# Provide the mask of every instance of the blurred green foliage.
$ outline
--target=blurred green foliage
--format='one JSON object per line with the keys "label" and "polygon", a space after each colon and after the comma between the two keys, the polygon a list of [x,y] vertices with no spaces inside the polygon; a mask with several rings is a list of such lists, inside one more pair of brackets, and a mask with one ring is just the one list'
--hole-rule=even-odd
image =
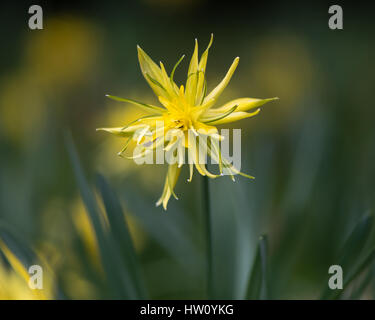
{"label": "blurred green foliage", "polygon": [[[44,4],[44,30],[32,31],[27,28],[27,2],[6,5],[1,12],[1,36],[7,48],[0,53],[0,218],[2,229],[1,238],[10,247],[19,247],[18,256],[26,265],[30,254],[37,253],[53,271],[56,290],[48,298],[206,298],[205,229],[202,204],[201,178],[195,175],[191,184],[185,183],[188,173],[184,171],[176,189],[181,200],[170,202],[167,213],[153,206],[161,192],[166,169],[161,166],[138,166],[116,156],[124,142],[94,131],[100,126],[120,126],[139,116],[132,107],[105,99],[107,93],[155,103],[140,72],[136,56],[136,45],[140,43],[155,61],[163,60],[169,73],[181,54],[191,55],[195,37],[205,46],[212,31],[215,37],[207,69],[208,83],[216,83],[236,55],[242,57],[239,66],[221,102],[238,97],[280,97],[279,102],[265,106],[257,118],[233,124],[242,130],[242,170],[256,176],[256,181],[238,178],[234,184],[226,177],[210,182],[212,219],[214,298],[354,298],[373,299],[375,294],[372,219],[365,214],[373,209],[375,189],[375,136],[373,99],[374,69],[374,25],[370,10],[360,10],[361,6],[344,6],[344,31],[328,30],[328,5],[318,1],[310,4],[237,5],[229,6],[206,1],[169,1],[145,0],[126,3],[93,1],[74,4]],[[4,254],[0,254],[0,298],[28,298],[27,287],[18,281]],[[329,265],[341,263],[344,269],[344,292],[338,296],[326,291]],[[75,161],[75,172],[80,178],[77,184],[63,136],[66,129],[70,129],[82,164]],[[178,82],[185,78],[188,63],[184,60],[174,76]],[[101,176],[94,179],[94,172],[101,172],[109,182]],[[258,238],[267,234],[267,245]],[[84,179],[80,166],[84,169],[89,182]]]}

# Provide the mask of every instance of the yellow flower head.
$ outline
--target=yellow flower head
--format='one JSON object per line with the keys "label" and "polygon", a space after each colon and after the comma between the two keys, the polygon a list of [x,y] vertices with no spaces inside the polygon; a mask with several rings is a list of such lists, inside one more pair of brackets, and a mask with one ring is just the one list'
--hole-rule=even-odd
{"label": "yellow flower head", "polygon": [[[267,102],[278,98],[262,99],[242,98],[231,101],[219,107],[212,108],[229,82],[239,62],[239,57],[235,58],[223,80],[207,95],[205,75],[208,53],[213,41],[212,34],[209,45],[198,60],[198,43],[195,39],[195,48],[190,62],[185,86],[178,87],[173,79],[175,70],[184,57],[184,56],[176,63],[169,77],[161,61],[160,67],[138,46],[138,57],[142,73],[161,103],[162,107],[146,104],[136,101],[108,95],[108,97],[118,101],[130,103],[144,109],[149,114],[123,127],[109,128],[100,128],[100,129],[122,137],[129,137],[125,147],[118,155],[122,155],[131,139],[136,140],[139,147],[130,159],[137,159],[161,147],[164,153],[171,152],[176,155],[176,163],[169,164],[168,171],[162,195],[156,205],[162,204],[165,210],[172,194],[177,200],[174,190],[181,168],[185,160],[181,150],[186,150],[189,158],[190,175],[189,182],[192,178],[194,166],[201,175],[213,178],[223,175],[223,171],[234,179],[233,175],[240,174],[249,178],[254,178],[239,171],[223,157],[219,143],[223,138],[218,132],[216,126],[254,116],[260,112],[259,107]],[[219,166],[220,174],[214,174],[208,171],[205,164],[201,159],[202,152],[204,157],[210,156]]]}

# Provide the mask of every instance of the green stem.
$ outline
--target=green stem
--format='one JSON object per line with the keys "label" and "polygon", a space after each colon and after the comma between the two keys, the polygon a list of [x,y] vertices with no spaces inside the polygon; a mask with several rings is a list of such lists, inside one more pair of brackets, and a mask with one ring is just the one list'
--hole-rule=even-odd
{"label": "green stem", "polygon": [[205,216],[206,238],[207,263],[206,273],[207,283],[207,293],[208,299],[212,299],[212,246],[211,223],[211,218],[210,199],[209,184],[209,180],[207,176],[203,176],[203,207]]}

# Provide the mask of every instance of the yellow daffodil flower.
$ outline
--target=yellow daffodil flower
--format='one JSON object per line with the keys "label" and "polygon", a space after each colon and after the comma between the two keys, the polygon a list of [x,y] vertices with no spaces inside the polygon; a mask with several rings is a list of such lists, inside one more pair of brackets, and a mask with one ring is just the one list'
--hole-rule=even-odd
{"label": "yellow daffodil flower", "polygon": [[[100,128],[100,129],[122,137],[129,137],[125,147],[118,155],[123,155],[132,137],[143,148],[130,159],[135,159],[146,155],[161,146],[166,154],[169,150],[186,150],[189,157],[190,177],[188,181],[192,179],[194,165],[199,173],[210,178],[220,177],[224,171],[233,178],[237,173],[250,178],[254,178],[239,171],[223,157],[219,144],[223,137],[219,135],[216,125],[220,125],[255,116],[260,111],[259,107],[268,102],[278,98],[262,99],[242,98],[231,101],[219,107],[213,107],[230,80],[239,62],[239,57],[235,58],[225,77],[211,92],[207,94],[207,86],[205,78],[205,73],[208,55],[213,39],[212,35],[207,49],[203,53],[200,59],[198,59],[198,43],[195,39],[195,48],[189,65],[187,78],[185,86],[178,87],[173,79],[175,71],[184,56],[176,63],[169,77],[162,62],[160,62],[160,67],[138,46],[138,57],[142,73],[148,83],[160,101],[162,107],[151,105],[128,99],[107,95],[111,99],[132,104],[145,110],[149,114],[123,127],[109,128]],[[156,205],[162,204],[165,210],[172,194],[177,200],[174,190],[181,168],[185,160],[180,152],[175,163],[169,164],[168,171],[162,195]],[[208,171],[200,156],[202,152],[212,158],[219,166],[220,174],[214,174]],[[202,139],[210,137],[209,141]]]}

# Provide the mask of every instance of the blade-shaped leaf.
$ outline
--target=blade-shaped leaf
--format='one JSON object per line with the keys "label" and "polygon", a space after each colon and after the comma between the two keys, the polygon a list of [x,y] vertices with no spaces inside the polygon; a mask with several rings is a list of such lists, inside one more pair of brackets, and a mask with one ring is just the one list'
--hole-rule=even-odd
{"label": "blade-shaped leaf", "polygon": [[363,278],[359,284],[353,291],[350,295],[350,300],[356,300],[360,299],[363,294],[366,290],[374,276],[374,269],[372,268]]}
{"label": "blade-shaped leaf", "polygon": [[167,216],[151,203],[144,201],[137,191],[136,186],[130,187],[124,184],[122,187],[123,191],[122,195],[127,208],[134,216],[147,233],[154,239],[183,266],[188,274],[195,274],[202,266],[202,257],[197,251],[195,243],[192,241],[191,234],[193,227],[188,217],[181,208],[175,209],[171,206],[168,210]]}
{"label": "blade-shaped leaf", "polygon": [[356,261],[357,261],[366,243],[371,231],[373,224],[373,216],[367,215],[361,219],[361,220],[355,227],[345,242],[341,251],[339,255],[340,258],[338,263],[343,269],[351,265]]}
{"label": "blade-shaped leaf", "polygon": [[[371,232],[373,224],[373,216],[367,215],[361,219],[355,227],[345,242],[339,254],[335,264],[339,265],[343,269],[344,277],[344,289],[346,288],[345,284],[349,280],[351,281],[350,277],[353,277],[353,274],[356,274],[357,270],[361,265],[356,262],[361,259],[361,254],[363,250]],[[336,298],[343,294],[341,290],[338,295],[337,292],[330,289],[327,285],[322,294],[322,299],[327,299]]]}
{"label": "blade-shaped leaf", "polygon": [[357,264],[357,266],[350,271],[349,272],[347,277],[344,276],[343,290],[336,291],[332,291],[334,292],[332,299],[339,299],[345,291],[345,290],[350,284],[353,280],[354,280],[374,261],[375,257],[375,249],[372,249],[366,257],[361,260],[361,262]]}
{"label": "blade-shaped leaf", "polygon": [[48,299],[52,298],[63,299],[64,295],[60,289],[53,272],[48,264],[34,251],[20,235],[20,233],[15,231],[8,225],[0,221],[0,249],[3,253],[14,270],[27,282],[29,281],[31,275],[28,272],[31,265],[38,265],[42,266],[43,270],[47,272],[44,276],[48,278],[48,294],[43,290],[32,291],[38,299]]}
{"label": "blade-shaped leaf", "polygon": [[90,189],[82,170],[77,152],[72,139],[71,134],[65,134],[65,142],[81,195],[95,232],[103,266],[111,291],[112,297],[116,299],[139,299],[136,288],[132,284],[132,280],[128,275],[129,273],[125,271],[126,267],[118,252],[116,244],[108,234],[103,223],[101,213],[92,191]]}
{"label": "blade-shaped leaf", "polygon": [[256,253],[249,281],[247,293],[247,299],[266,299],[267,295],[267,237],[262,235],[259,239],[258,247]]}
{"label": "blade-shaped leaf", "polygon": [[27,270],[29,266],[35,263],[35,253],[32,248],[29,247],[24,240],[19,237],[15,237],[14,235],[17,234],[11,227],[2,222],[0,224],[0,239],[8,248],[18,259]]}
{"label": "blade-shaped leaf", "polygon": [[108,218],[110,232],[113,236],[115,242],[119,245],[122,256],[132,279],[140,297],[145,298],[146,292],[140,272],[141,269],[139,265],[133,243],[131,238],[126,220],[120,203],[117,197],[103,176],[97,173],[96,184],[101,194]]}

